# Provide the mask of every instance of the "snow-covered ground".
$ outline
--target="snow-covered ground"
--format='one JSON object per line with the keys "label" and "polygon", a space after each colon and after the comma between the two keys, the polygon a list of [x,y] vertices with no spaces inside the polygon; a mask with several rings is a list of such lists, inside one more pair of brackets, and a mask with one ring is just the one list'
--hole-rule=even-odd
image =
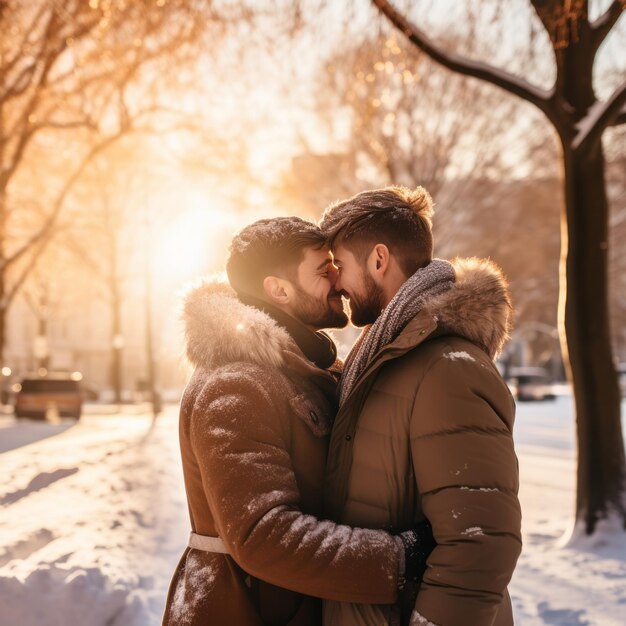
{"label": "snow-covered ground", "polygon": [[[58,424],[16,423],[11,417],[0,417],[0,622],[4,626],[154,626],[159,625],[170,576],[186,541],[188,526],[178,451],[175,407],[169,407],[152,428],[150,416],[125,411],[118,415],[88,414],[80,423],[62,422]],[[569,396],[553,402],[518,405],[516,436],[520,464],[525,546],[511,588],[518,626],[623,626],[626,622],[626,542],[622,533],[597,545],[560,546],[559,541],[566,532],[574,506],[574,433]]]}
{"label": "snow-covered ground", "polygon": [[[515,431],[516,446],[520,464],[520,497],[523,513],[524,548],[510,588],[516,617],[516,624],[523,626],[624,626],[626,622],[626,534],[622,530],[603,527],[599,537],[591,541],[579,540],[569,541],[575,501],[575,429],[571,396],[564,396],[554,402],[518,403]],[[626,433],[626,403],[622,403],[623,426]]]}
{"label": "snow-covered ground", "polygon": [[0,625],[7,626],[148,626],[159,625],[170,576],[186,542],[188,531],[187,511],[178,450],[175,407],[169,407],[152,428],[150,416],[128,414],[88,415],[76,425],[31,423],[17,424],[7,417],[0,431],[0,448],[48,434],[53,429],[62,430],[59,434],[0,454]]}

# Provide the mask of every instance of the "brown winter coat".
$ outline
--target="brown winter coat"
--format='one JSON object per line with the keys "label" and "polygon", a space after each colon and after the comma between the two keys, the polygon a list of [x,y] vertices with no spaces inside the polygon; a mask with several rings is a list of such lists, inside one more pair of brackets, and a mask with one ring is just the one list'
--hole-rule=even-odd
{"label": "brown winter coat", "polygon": [[311,625],[321,623],[321,601],[301,594],[344,601],[394,603],[402,554],[396,539],[383,532],[353,529],[315,518],[322,510],[322,489],[330,426],[335,408],[335,381],[332,375],[309,362],[285,330],[262,311],[242,304],[228,286],[209,282],[191,293],[186,302],[187,353],[196,369],[183,397],[180,415],[180,446],[192,529],[198,534],[221,537],[231,555],[209,553],[187,548],[172,579],[164,620],[166,626],[209,626]]}
{"label": "brown winter coat", "polygon": [[428,569],[414,604],[415,590],[407,590],[396,607],[384,607],[325,602],[325,626],[346,626],[395,624],[403,614],[402,623],[448,626],[510,626],[513,622],[507,587],[521,549],[521,515],[517,497],[518,471],[512,436],[515,404],[492,360],[500,350],[507,335],[510,306],[506,286],[497,268],[488,262],[474,259],[455,262],[456,283],[450,290],[432,300],[389,345],[378,352],[340,408],[333,427],[326,480],[327,514],[341,523],[376,528],[408,528],[425,516],[431,521],[437,545],[428,560]]}

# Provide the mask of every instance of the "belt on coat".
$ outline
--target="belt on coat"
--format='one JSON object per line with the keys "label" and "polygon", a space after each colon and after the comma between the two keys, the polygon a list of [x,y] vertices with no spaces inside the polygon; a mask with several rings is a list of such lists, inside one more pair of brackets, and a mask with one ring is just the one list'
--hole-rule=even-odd
{"label": "belt on coat", "polygon": [[207,552],[225,554],[229,554],[229,552],[221,538],[219,537],[206,536],[198,534],[192,531],[189,536],[187,547]]}

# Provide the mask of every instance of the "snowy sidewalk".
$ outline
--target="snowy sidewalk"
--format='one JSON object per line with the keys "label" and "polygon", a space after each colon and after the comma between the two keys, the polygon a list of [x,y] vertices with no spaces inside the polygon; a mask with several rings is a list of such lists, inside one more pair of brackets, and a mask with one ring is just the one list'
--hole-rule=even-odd
{"label": "snowy sidewalk", "polygon": [[[159,626],[169,580],[187,539],[188,522],[177,442],[176,408],[171,406],[152,432],[148,415],[91,415],[55,436],[0,454],[0,623],[4,626]],[[524,550],[510,588],[518,626],[623,626],[626,622],[626,536],[621,532],[618,538],[598,537],[599,546],[562,548],[557,546],[573,515],[575,479],[573,424],[569,397],[553,402],[519,405],[515,436],[520,463]],[[24,424],[24,428],[46,428],[46,424]],[[10,436],[19,436],[20,425],[12,423],[18,429]],[[4,425],[0,425],[0,445],[3,439]]]}
{"label": "snowy sidewalk", "polygon": [[[179,461],[175,409],[158,419],[155,429],[151,430],[149,416],[125,415],[90,416],[58,435],[0,455],[0,473],[3,477],[0,498],[0,620],[4,626],[152,626],[160,623],[168,582],[188,533],[187,511]],[[36,424],[25,423],[24,428],[36,428]]]}
{"label": "snowy sidewalk", "polygon": [[515,432],[517,453],[520,461],[520,498],[522,506],[524,547],[510,588],[517,626],[624,626],[626,622],[626,534],[622,530],[612,536],[610,530],[588,542],[579,542],[567,548],[560,546],[570,529],[574,514],[576,467],[575,463],[573,410],[570,397],[563,397],[552,403],[518,404]]}

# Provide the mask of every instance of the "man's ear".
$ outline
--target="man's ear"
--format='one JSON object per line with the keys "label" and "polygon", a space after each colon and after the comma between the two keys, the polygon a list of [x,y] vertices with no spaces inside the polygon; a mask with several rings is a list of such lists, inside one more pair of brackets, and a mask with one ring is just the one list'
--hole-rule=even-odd
{"label": "man's ear", "polygon": [[370,273],[375,279],[382,280],[389,268],[390,262],[390,253],[388,247],[384,244],[377,244],[372,250],[368,258],[367,263],[368,269]]}
{"label": "man's ear", "polygon": [[274,276],[267,276],[263,281],[263,287],[265,295],[269,302],[279,305],[288,305],[291,300],[291,289],[288,281]]}

